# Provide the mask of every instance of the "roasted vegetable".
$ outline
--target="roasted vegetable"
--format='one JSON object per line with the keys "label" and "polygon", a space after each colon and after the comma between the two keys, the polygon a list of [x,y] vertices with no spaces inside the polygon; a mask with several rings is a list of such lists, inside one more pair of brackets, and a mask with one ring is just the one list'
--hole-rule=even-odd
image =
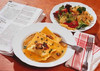
{"label": "roasted vegetable", "polygon": [[66,9],[65,8],[63,4],[59,9],[60,12],[62,9]]}
{"label": "roasted vegetable", "polygon": [[89,25],[86,24],[82,21],[78,22],[79,24],[80,25],[76,28],[79,29],[83,28]]}
{"label": "roasted vegetable", "polygon": [[80,7],[76,10],[81,14],[83,11],[86,11],[86,8],[84,7]]}

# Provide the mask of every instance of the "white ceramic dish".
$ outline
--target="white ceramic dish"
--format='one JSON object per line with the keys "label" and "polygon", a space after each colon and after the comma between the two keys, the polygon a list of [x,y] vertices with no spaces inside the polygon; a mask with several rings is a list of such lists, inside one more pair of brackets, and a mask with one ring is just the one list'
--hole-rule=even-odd
{"label": "white ceramic dish", "polygon": [[69,30],[73,32],[78,31],[85,31],[91,28],[95,25],[97,18],[97,17],[93,9],[90,7],[82,3],[76,2],[63,2],[65,3],[61,3],[57,5],[52,9],[50,13],[50,17],[51,21],[55,24],[59,24],[54,17],[53,13],[58,10],[60,9],[58,8],[62,6],[62,5],[66,6],[64,5],[69,4],[73,6],[74,8],[74,6],[78,6],[78,5],[86,8],[86,9],[89,13],[90,14],[92,15],[94,19],[89,26],[86,27],[79,30]]}
{"label": "white ceramic dish", "polygon": [[63,38],[66,43],[67,43],[68,39],[70,43],[71,40],[73,45],[73,43],[76,43],[74,38],[71,32],[60,26],[55,24],[50,24],[52,23],[48,24],[50,23],[37,23],[39,24],[35,24],[22,29],[22,30],[17,33],[13,40],[12,44],[14,53],[20,60],[29,65],[39,67],[52,67],[63,63],[69,59],[70,59],[73,54],[74,54],[74,49],[73,51],[70,47],[69,49],[70,46],[68,46],[67,50],[64,56],[57,60],[53,62],[45,63],[36,62],[31,60],[25,56],[22,50],[23,49],[22,45],[25,38],[32,34],[36,32],[39,32],[46,26],[53,32],[58,34]]}

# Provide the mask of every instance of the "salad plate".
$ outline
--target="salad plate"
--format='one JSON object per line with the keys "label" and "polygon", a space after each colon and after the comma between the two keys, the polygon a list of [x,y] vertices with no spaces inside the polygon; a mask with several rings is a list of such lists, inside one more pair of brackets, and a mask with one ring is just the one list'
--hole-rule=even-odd
{"label": "salad plate", "polygon": [[85,31],[91,28],[95,25],[97,18],[97,17],[93,9],[90,7],[82,3],[76,2],[63,2],[65,3],[61,3],[53,7],[53,8],[50,13],[50,17],[51,21],[55,24],[58,24],[64,27],[73,32],[78,31]]}

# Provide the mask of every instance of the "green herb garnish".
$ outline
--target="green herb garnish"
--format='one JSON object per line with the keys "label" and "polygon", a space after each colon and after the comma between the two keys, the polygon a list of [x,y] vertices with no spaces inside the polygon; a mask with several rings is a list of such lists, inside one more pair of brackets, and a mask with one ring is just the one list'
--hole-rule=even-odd
{"label": "green herb garnish", "polygon": [[52,43],[52,47],[54,44],[55,43]]}
{"label": "green herb garnish", "polygon": [[48,41],[48,39],[45,40]]}
{"label": "green herb garnish", "polygon": [[25,50],[27,46],[24,46],[24,48]]}
{"label": "green herb garnish", "polygon": [[45,53],[45,51],[41,51],[44,53]]}
{"label": "green herb garnish", "polygon": [[37,43],[37,41],[33,42],[36,43]]}
{"label": "green herb garnish", "polygon": [[52,49],[48,52],[51,53],[51,51],[54,49]]}
{"label": "green herb garnish", "polygon": [[43,40],[43,38],[40,39]]}
{"label": "green herb garnish", "polygon": [[62,54],[64,52],[62,49]]}

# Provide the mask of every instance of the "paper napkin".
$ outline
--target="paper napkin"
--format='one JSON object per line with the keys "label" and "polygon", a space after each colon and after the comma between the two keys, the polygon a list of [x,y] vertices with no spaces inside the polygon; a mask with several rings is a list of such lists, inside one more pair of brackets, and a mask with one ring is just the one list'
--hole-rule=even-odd
{"label": "paper napkin", "polygon": [[0,53],[5,55],[12,56],[13,54],[12,45],[11,45],[13,37],[14,37],[17,32],[23,28],[33,24],[37,22],[41,22],[45,16],[45,14],[44,14],[42,9],[34,7],[33,7],[26,5],[18,3],[11,1],[10,1],[3,7],[5,8],[1,9],[0,14]]}

